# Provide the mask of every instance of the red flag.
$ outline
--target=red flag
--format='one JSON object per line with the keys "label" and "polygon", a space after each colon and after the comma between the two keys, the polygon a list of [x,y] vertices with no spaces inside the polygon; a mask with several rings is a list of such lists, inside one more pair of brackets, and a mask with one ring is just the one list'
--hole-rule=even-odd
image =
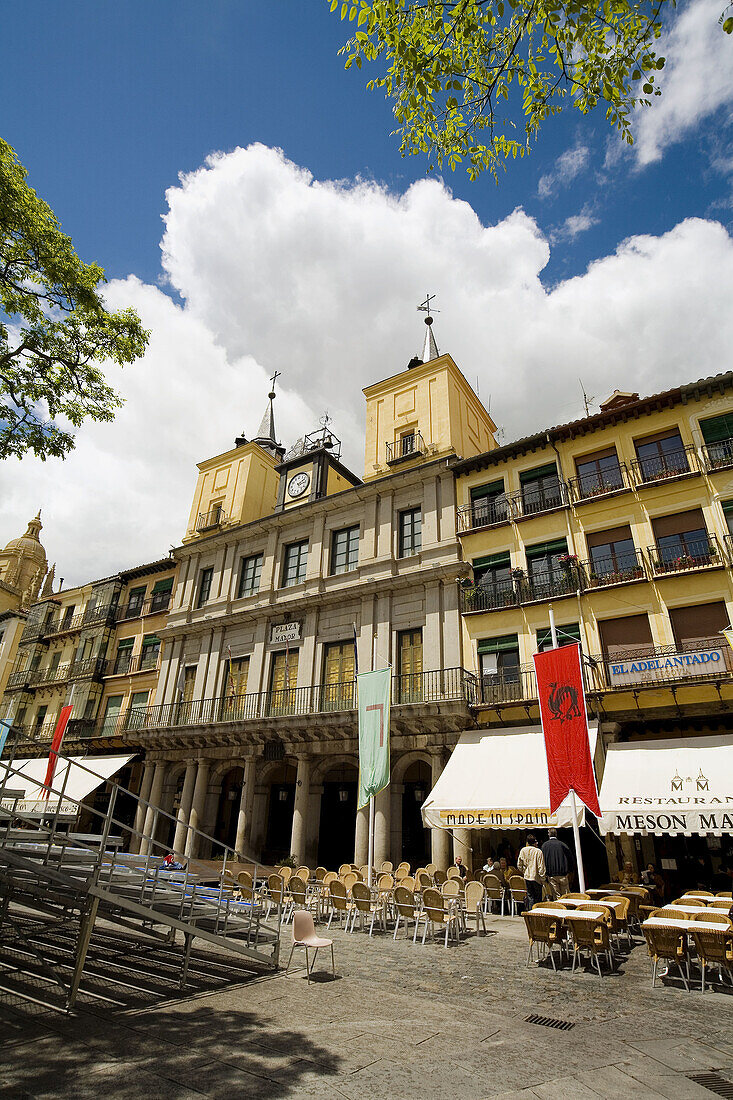
{"label": "red flag", "polygon": [[601,816],[590,748],[581,666],[580,647],[577,643],[533,655],[547,759],[550,795],[550,810],[553,814],[572,789],[596,818]]}
{"label": "red flag", "polygon": [[46,775],[44,782],[45,791],[44,789],[43,797],[48,801],[50,794],[50,786],[53,781],[58,754],[70,716],[74,708],[73,703],[66,706],[61,709],[55,729],[50,750]]}

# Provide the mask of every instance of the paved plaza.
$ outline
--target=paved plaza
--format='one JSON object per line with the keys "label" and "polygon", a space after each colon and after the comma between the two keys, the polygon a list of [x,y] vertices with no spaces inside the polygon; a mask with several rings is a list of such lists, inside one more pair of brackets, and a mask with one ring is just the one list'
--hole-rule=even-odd
{"label": "paved plaza", "polygon": [[[640,941],[621,960],[618,972],[601,979],[589,969],[573,973],[526,965],[527,939],[522,919],[491,917],[486,937],[473,935],[447,950],[440,944],[415,945],[403,939],[334,930],[337,980],[327,975],[328,951],[309,987],[303,967],[190,995],[112,1010],[83,1000],[75,1016],[68,1017],[0,995],[0,1096],[21,1100],[51,1097],[192,1098],[197,1096],[378,1098],[449,1097],[453,1100],[518,1097],[567,1100],[638,1095],[675,1100],[711,1097],[716,1094],[690,1078],[711,1073],[733,1082],[733,996],[723,992],[687,993],[676,983],[652,990],[646,946]],[[567,1021],[575,1025],[565,1032],[525,1021],[531,1013]]]}

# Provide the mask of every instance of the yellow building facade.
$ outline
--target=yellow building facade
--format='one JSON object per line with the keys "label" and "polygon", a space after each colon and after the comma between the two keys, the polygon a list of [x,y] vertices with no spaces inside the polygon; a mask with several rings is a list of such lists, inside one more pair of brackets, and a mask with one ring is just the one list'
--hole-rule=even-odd
{"label": "yellow building facade", "polygon": [[[491,727],[540,722],[532,654],[550,645],[548,607],[552,606],[561,642],[576,640],[582,645],[590,713],[599,720],[605,741],[728,731],[733,700],[733,659],[722,633],[733,615],[732,551],[733,507],[733,374],[728,373],[648,398],[616,392],[594,416],[545,431],[455,465],[459,532],[469,573],[462,583],[461,598],[465,664],[477,675],[480,693],[479,725]],[[646,837],[608,844],[612,869],[621,857],[653,858],[653,841]],[[597,762],[602,771],[602,747]]]}

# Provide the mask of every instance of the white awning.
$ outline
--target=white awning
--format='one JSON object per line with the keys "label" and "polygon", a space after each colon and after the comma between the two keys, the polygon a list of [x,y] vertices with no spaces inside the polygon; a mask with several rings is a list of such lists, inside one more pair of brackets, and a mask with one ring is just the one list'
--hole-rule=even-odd
{"label": "white awning", "polygon": [[[43,786],[48,764],[48,757],[28,759],[15,759],[7,762],[11,770],[4,763],[0,763],[0,803],[3,808],[26,814],[56,813],[62,789],[64,791],[59,815],[66,817],[76,817],[79,811],[78,804],[102,783],[111,777],[133,758],[133,755],[91,757],[77,756],[59,759],[51,786],[52,790],[48,800],[43,798]],[[7,787],[8,793],[23,790],[23,798],[16,803],[13,798],[4,798],[3,785]]]}
{"label": "white awning", "polygon": [[599,824],[602,833],[648,833],[662,835],[720,834],[733,832],[733,734],[614,744],[608,747],[600,801],[603,816]]}
{"label": "white awning", "polygon": [[[425,827],[453,828],[498,828],[500,829],[572,826],[572,814],[568,798],[554,814],[550,814],[547,763],[541,727],[535,725],[509,729],[480,730],[463,733],[444,770],[421,808]],[[591,755],[595,750],[597,728],[595,723],[590,726]],[[579,802],[579,824],[584,822],[584,810]]]}

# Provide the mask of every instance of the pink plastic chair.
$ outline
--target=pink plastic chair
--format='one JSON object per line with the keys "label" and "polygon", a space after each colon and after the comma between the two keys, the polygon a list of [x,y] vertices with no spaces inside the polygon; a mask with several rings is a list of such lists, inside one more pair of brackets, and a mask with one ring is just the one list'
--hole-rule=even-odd
{"label": "pink plastic chair", "polygon": [[318,948],[331,946],[333,976],[335,979],[335,967],[333,947],[333,940],[325,938],[318,937],[315,932],[314,922],[312,914],[303,910],[297,910],[294,914],[292,926],[293,934],[293,943],[286,970],[288,972],[294,950],[298,947],[305,947],[306,957],[306,964],[309,983],[312,970],[312,966],[309,960],[308,951],[309,947],[314,949],[313,964],[314,966]]}

